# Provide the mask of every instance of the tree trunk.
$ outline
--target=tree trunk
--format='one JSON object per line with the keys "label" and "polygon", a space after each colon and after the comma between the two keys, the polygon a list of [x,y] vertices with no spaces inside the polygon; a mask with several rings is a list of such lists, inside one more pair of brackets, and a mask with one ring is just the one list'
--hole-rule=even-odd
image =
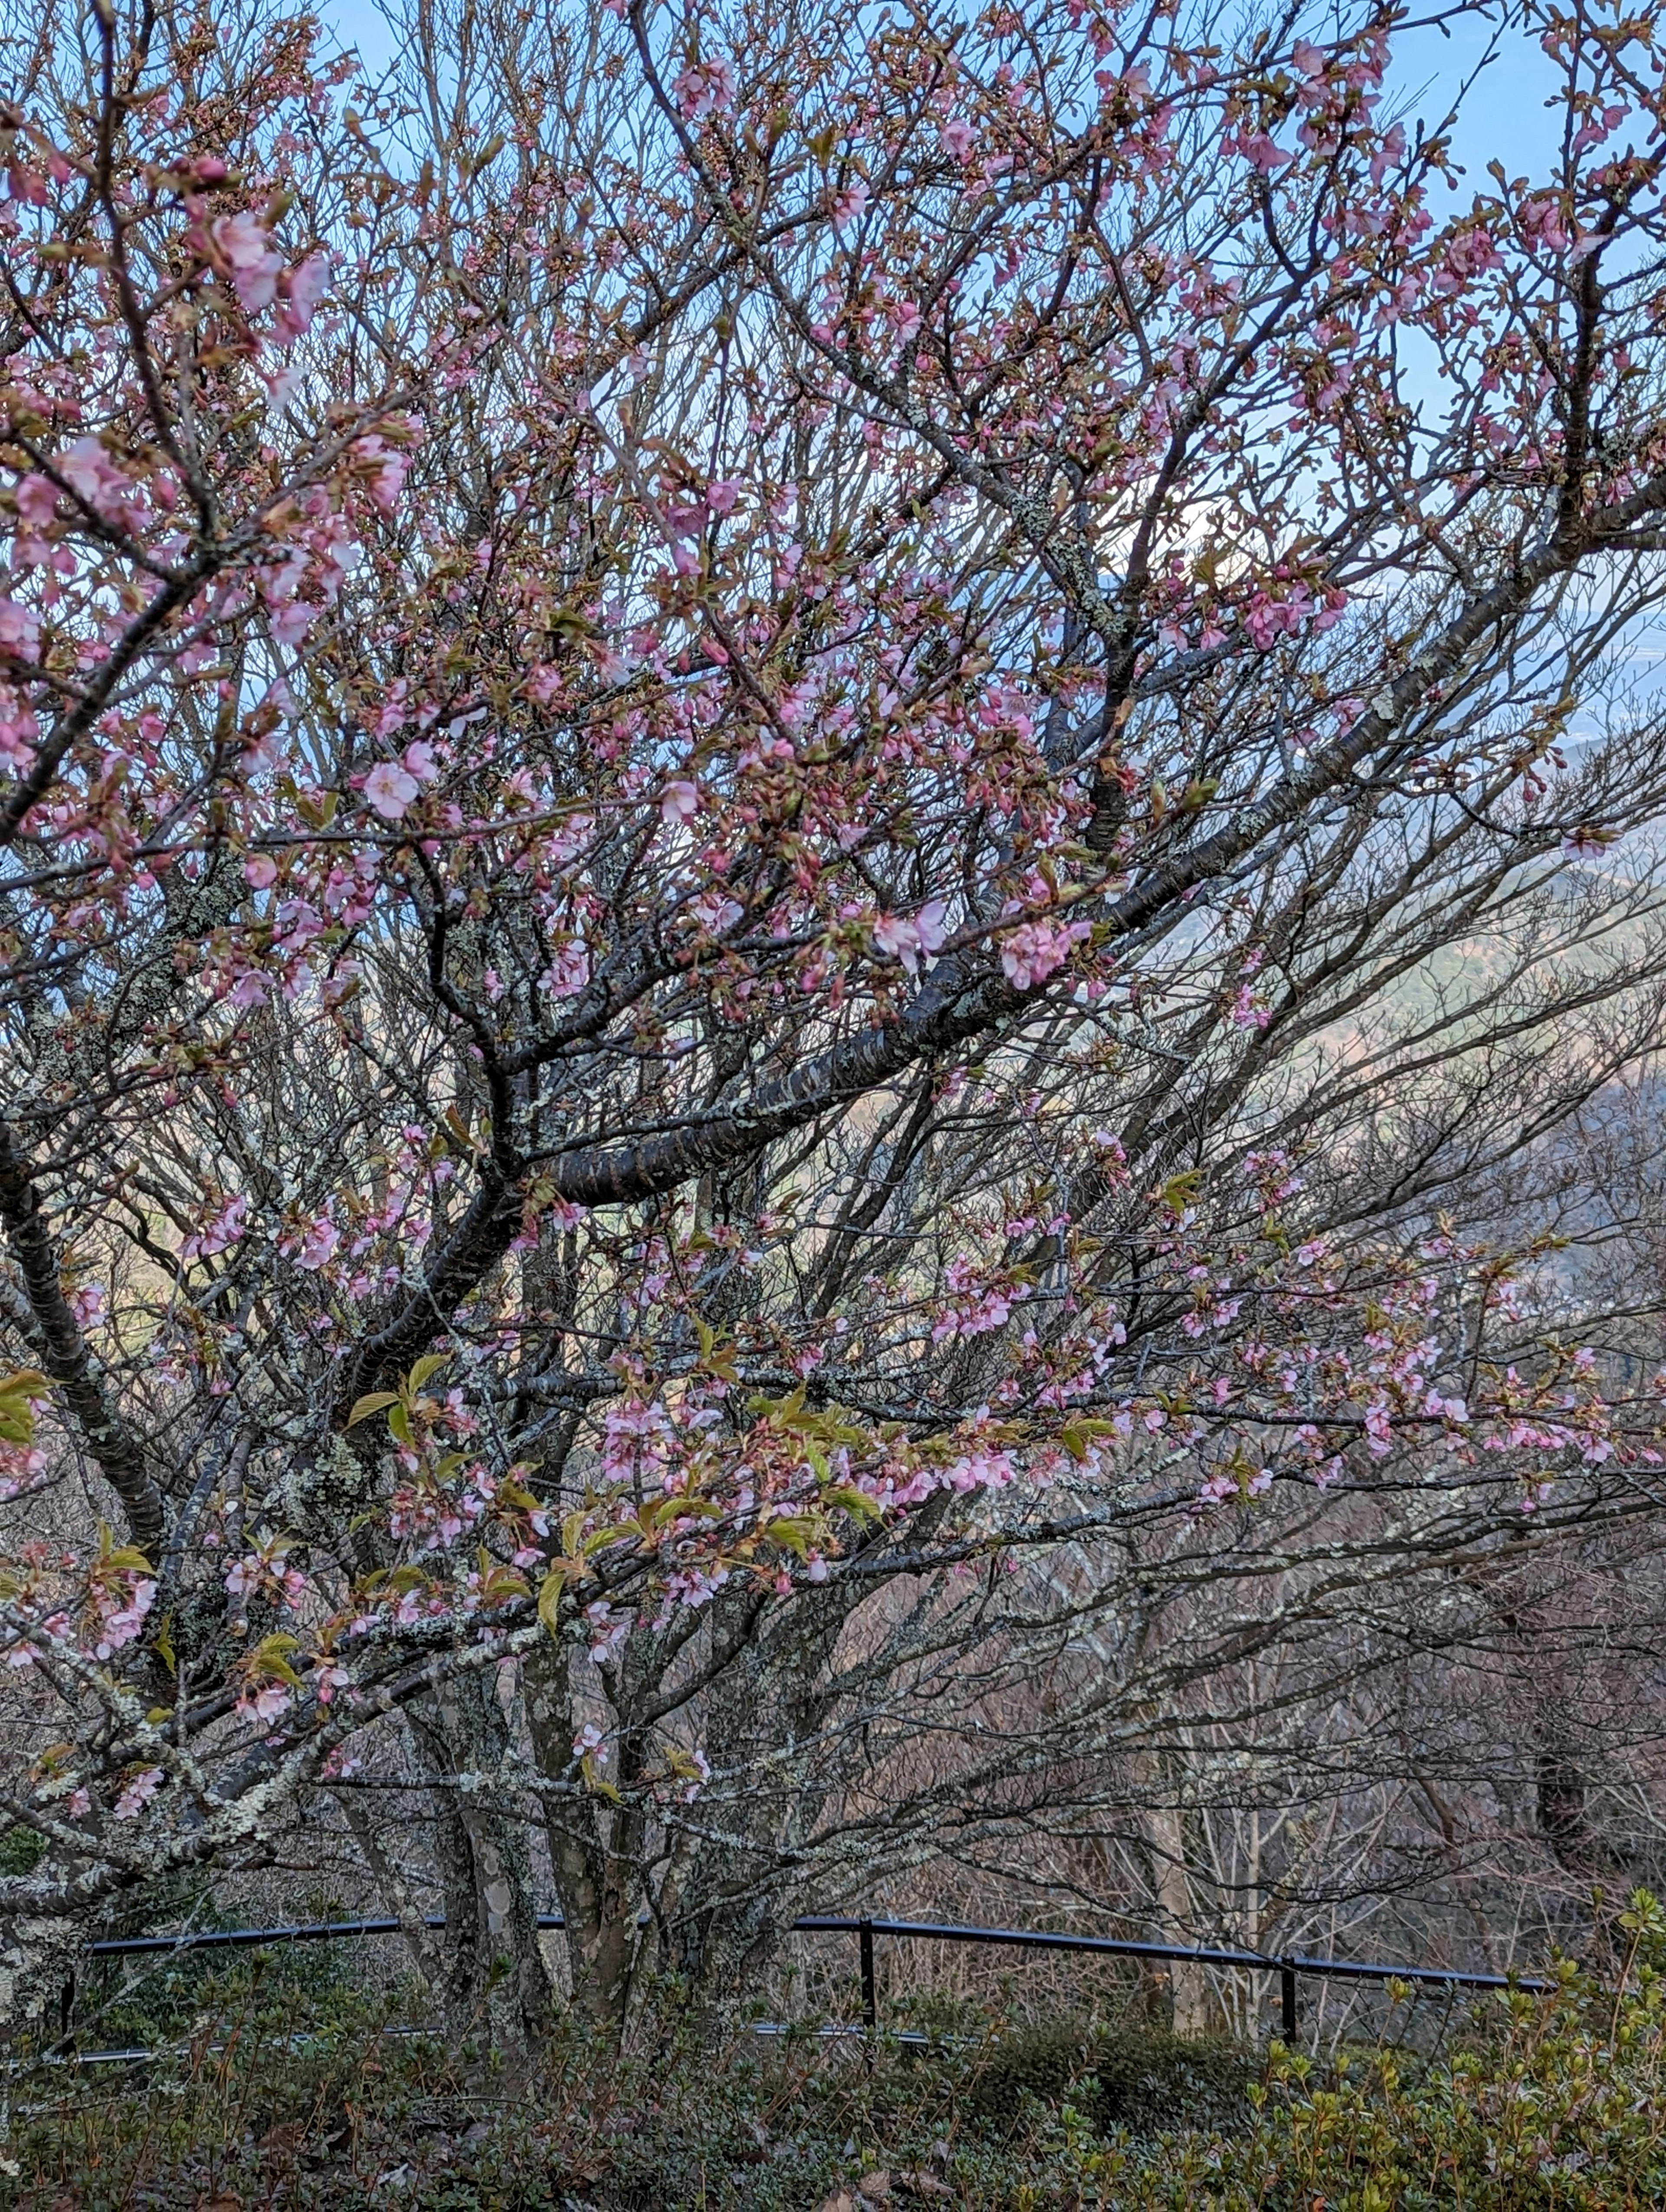
{"label": "tree trunk", "polygon": [[[1147,1807],[1141,1816],[1158,1912],[1158,1941],[1181,1945],[1196,1942],[1193,1896],[1187,1863],[1183,1814],[1178,1805],[1157,1803]],[[1211,2024],[1210,1990],[1205,1968],[1183,1960],[1170,1961],[1168,1976],[1173,2032],[1177,2035],[1196,2039],[1208,2033]]]}
{"label": "tree trunk", "polygon": [[38,2051],[58,2040],[63,2031],[65,2000],[70,1991],[86,1930],[70,1916],[23,1912],[0,1917],[0,2045],[13,2057]]}
{"label": "tree trunk", "polygon": [[1605,1855],[1589,1818],[1587,1777],[1552,1730],[1548,1741],[1541,1742],[1535,1759],[1535,1806],[1538,1825],[1563,1869],[1581,1881],[1590,1881],[1603,1869]]}
{"label": "tree trunk", "polygon": [[[545,1820],[553,1877],[563,1919],[574,2011],[617,2048],[622,2045],[643,1954],[639,1818],[594,1797],[552,1800]],[[568,1650],[546,1644],[528,1656],[523,1673],[527,1717],[536,1760],[544,1774],[553,1779],[571,1769],[575,1723]]]}
{"label": "tree trunk", "polygon": [[552,1996],[543,1960],[525,1840],[519,1826],[489,1807],[475,1783],[500,1778],[509,1741],[508,1725],[490,1680],[474,1673],[442,1686],[408,1717],[420,1759],[438,1787],[433,1790],[435,1855],[446,1918],[444,1974],[440,1996],[447,2034],[454,2039],[484,2030],[495,2045],[521,2051],[537,2045],[547,2033]]}

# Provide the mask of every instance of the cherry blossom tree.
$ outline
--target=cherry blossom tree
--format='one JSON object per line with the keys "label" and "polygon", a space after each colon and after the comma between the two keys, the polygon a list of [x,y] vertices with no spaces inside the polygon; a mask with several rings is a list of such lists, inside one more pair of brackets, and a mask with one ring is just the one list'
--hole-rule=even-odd
{"label": "cherry blossom tree", "polygon": [[[810,1756],[887,1683],[933,1681],[903,1723],[921,1746],[991,1612],[1070,1591],[1061,1558],[1105,1547],[1195,1595],[1276,1524],[1310,1554],[1483,1556],[1510,1529],[1651,1510],[1653,1382],[1614,1377],[1538,1299],[1539,1250],[1494,1251],[1440,1209],[1660,1042],[1660,921],[1650,835],[1666,791],[1666,727],[1626,656],[1663,591],[1662,82],[1646,27],[1614,14],[1521,17],[1560,76],[1567,130],[1550,173],[1474,188],[1388,99],[1391,10],[1226,26],[1206,9],[568,8],[423,8],[379,88],[300,17],[96,2],[8,52],[0,711],[6,1066],[0,1120],[9,1553],[0,1626],[17,1699],[1,1807],[41,1856],[0,1883],[4,2012],[36,2033],[100,1905],[165,1873],[258,1865],[296,1823],[337,1808],[450,2013],[536,2034],[549,2001],[534,1914],[559,1903],[575,2002],[617,2033],[659,1975],[728,1989],[810,1885],[859,1865],[850,1765]],[[379,1788],[423,1792],[447,1925],[435,1936],[377,1813]],[[1129,1671],[1125,1721],[1164,1693],[1149,1655]]]}

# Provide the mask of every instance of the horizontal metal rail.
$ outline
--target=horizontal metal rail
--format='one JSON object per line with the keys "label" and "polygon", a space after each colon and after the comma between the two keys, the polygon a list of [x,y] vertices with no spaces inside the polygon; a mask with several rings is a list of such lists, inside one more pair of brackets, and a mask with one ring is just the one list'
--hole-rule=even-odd
{"label": "horizontal metal rail", "polygon": [[[30,2072],[40,2065],[83,2067],[112,2064],[146,2065],[154,2063],[165,2053],[155,2046],[139,2045],[62,2052],[43,2062],[0,2063],[0,2075]],[[791,2023],[762,2021],[750,2024],[755,2037],[830,2041],[848,2038],[866,2038],[869,2031],[864,2023],[829,2023],[807,2030]],[[438,2039],[441,2031],[430,2026],[382,2027],[376,2031],[379,2039]],[[891,2032],[887,2042],[910,2048],[930,2049],[945,2039],[920,2031]],[[303,2048],[319,2039],[315,2035],[287,2038],[283,2048]],[[210,2055],[221,2056],[228,2046],[222,2044],[209,2046]]]}
{"label": "horizontal metal rail", "polygon": [[1241,1949],[1176,1946],[1132,1940],[965,1926],[806,1915],[793,1924],[803,1932],[855,1932],[860,1936],[864,2011],[869,2027],[877,2026],[878,2007],[872,1948],[875,1936],[999,1945],[1128,1957],[1275,1972],[1280,1979],[1281,2032],[1286,2042],[1293,2042],[1298,2028],[1298,1984],[1304,1975],[1377,1981],[1402,1980],[1424,1986],[1494,1989],[1517,1987],[1538,1995],[1549,1992],[1556,1984],[1541,1979],[1431,1967],[1389,1966],[1287,1954],[1274,1956]]}
{"label": "horizontal metal rail", "polygon": [[[793,1932],[858,1936],[865,2027],[878,2028],[878,1992],[873,1946],[875,1937],[959,1942],[1140,1959],[1274,1973],[1280,1978],[1281,2029],[1287,2042],[1298,2033],[1298,1984],[1305,1977],[1379,1982],[1399,1981],[1423,1987],[1480,1990],[1517,1989],[1534,1994],[1547,1994],[1557,1985],[1543,1978],[1426,1966],[1392,1965],[1292,1954],[1269,1955],[1245,1949],[1183,1946],[1110,1937],[831,1915],[806,1915],[792,1923]],[[90,1957],[151,1955],[209,1948],[386,1936],[401,1933],[407,1924],[392,1917],[103,1939],[87,1947]],[[562,1915],[538,1915],[539,1929],[563,1928]],[[426,1916],[423,1929],[443,1929],[444,1916]]]}
{"label": "horizontal metal rail", "polygon": [[[386,1917],[349,1921],[281,1924],[270,1927],[180,1931],[176,1933],[100,1940],[85,1947],[85,1955],[95,1957],[163,1953],[208,1948],[262,1945],[276,1942],[335,1940],[400,1933],[405,1924],[397,1918]],[[443,1916],[427,1916],[422,1924],[428,1929],[441,1929],[446,1924]],[[540,1926],[559,1927],[563,1924],[560,1916],[540,1916]]]}

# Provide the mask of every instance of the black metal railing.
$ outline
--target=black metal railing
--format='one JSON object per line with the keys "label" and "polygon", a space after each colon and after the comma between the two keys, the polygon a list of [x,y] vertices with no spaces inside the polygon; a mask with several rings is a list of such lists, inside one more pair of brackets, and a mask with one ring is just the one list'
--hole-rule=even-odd
{"label": "black metal railing", "polygon": [[[1281,2033],[1292,2044],[1298,2031],[1298,1984],[1305,1978],[1385,1983],[1392,1981],[1455,1990],[1515,1988],[1535,1994],[1547,1993],[1557,1984],[1538,1978],[1424,1966],[1382,1964],[1227,1948],[1191,1947],[1100,1936],[832,1915],[807,1915],[791,1923],[794,1933],[854,1935],[858,1937],[864,2030],[875,2033],[879,2017],[875,1939],[880,1937],[991,1945],[1199,1965],[1275,1974],[1280,1981]],[[167,1954],[205,1948],[386,1936],[403,1932],[405,1924],[394,1917],[111,1938],[88,1946],[90,1957]],[[560,1929],[565,1923],[558,1913],[538,1916],[539,1929]],[[444,1927],[443,1916],[427,1916],[422,1923],[427,1929]]]}

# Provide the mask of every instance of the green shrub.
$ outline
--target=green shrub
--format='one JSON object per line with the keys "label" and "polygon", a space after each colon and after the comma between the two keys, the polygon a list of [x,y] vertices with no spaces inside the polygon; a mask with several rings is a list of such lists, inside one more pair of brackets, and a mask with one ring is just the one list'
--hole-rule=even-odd
{"label": "green shrub", "polygon": [[1056,2104],[1092,2069],[1092,2038],[1079,2026],[1067,2023],[1005,2033],[989,2046],[973,2074],[968,2096],[969,2108],[981,2117],[1007,2124],[1024,2118],[1027,2099]]}
{"label": "green shrub", "polygon": [[1098,2091],[1088,2108],[1103,2130],[1119,2125],[1138,2133],[1189,2129],[1233,2130],[1244,2126],[1249,2116],[1247,2093],[1253,2075],[1259,2079],[1261,2067],[1243,2047],[1223,2037],[1194,2040],[1160,2033],[1102,2038],[1091,2054]]}
{"label": "green shrub", "polygon": [[[364,2009],[352,1977],[362,1947],[348,1942],[225,1948],[202,1947],[89,1961],[78,1978],[74,2017],[76,2042],[82,2050],[159,2046],[190,2038],[218,2019],[251,2016],[327,2025],[333,2006],[344,2000],[356,2018]],[[95,1932],[102,1936],[127,1937],[187,1927],[199,1933],[233,1924],[198,1879],[176,1876],[149,1883],[126,1896]],[[307,1899],[299,1917],[328,1919],[340,1910],[336,1899],[321,1893]]]}
{"label": "green shrub", "polygon": [[986,2118],[1011,2124],[1023,2116],[1028,2099],[1055,2106],[1068,2097],[1103,2132],[1119,2126],[1140,2134],[1189,2128],[1231,2128],[1244,2124],[1249,2111],[1245,2094],[1252,2069],[1251,2055],[1227,2039],[1194,2040],[1157,2030],[1089,2028],[1061,2023],[1005,2033],[982,2058],[973,2077],[968,2100],[971,2111]]}
{"label": "green shrub", "polygon": [[21,1824],[9,1824],[0,1827],[0,1875],[13,1876],[27,1875],[33,1871],[46,1850],[46,1839],[34,1831]]}
{"label": "green shrub", "polygon": [[1324,2208],[1324,2212],[1410,2212],[1455,2205],[1491,2212],[1620,2212],[1666,2203],[1666,1917],[1652,1897],[1639,1892],[1618,1928],[1628,1948],[1620,1972],[1608,1984],[1565,1964],[1549,1997],[1513,1992],[1483,2002],[1447,2054],[1429,2061],[1386,2048],[1346,2055],[1330,2069],[1276,2052],[1266,2086],[1251,2090],[1257,2120],[1239,2139],[1193,2137],[1170,2146],[1166,2175],[1126,2167],[1119,2201],[1140,2206],[1237,2212],[1237,2208]]}

